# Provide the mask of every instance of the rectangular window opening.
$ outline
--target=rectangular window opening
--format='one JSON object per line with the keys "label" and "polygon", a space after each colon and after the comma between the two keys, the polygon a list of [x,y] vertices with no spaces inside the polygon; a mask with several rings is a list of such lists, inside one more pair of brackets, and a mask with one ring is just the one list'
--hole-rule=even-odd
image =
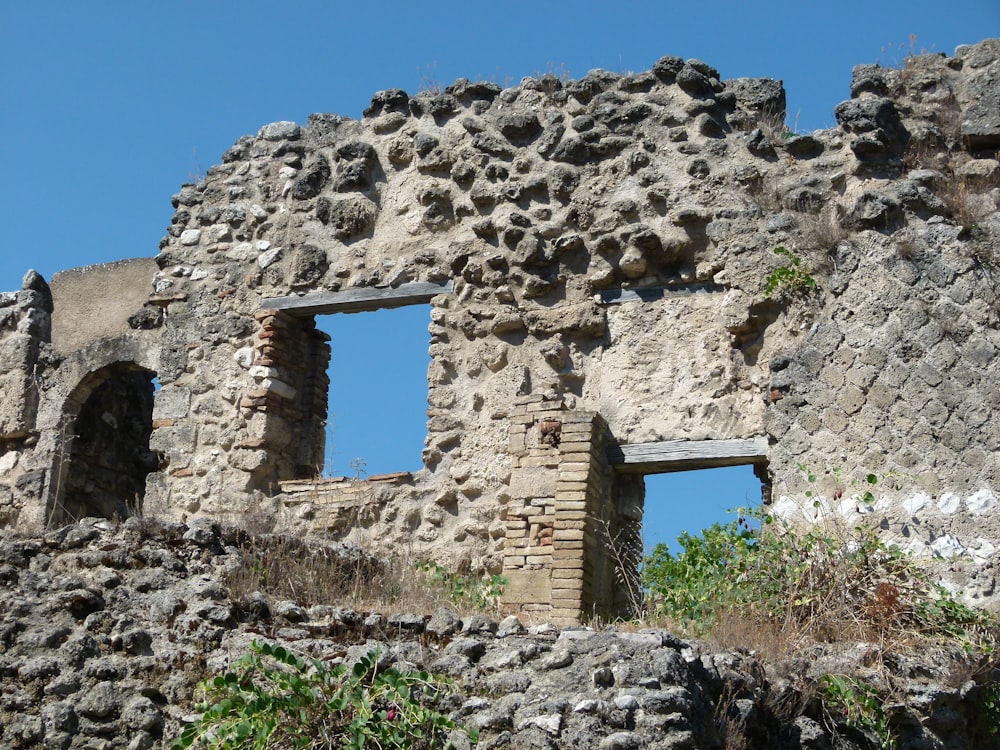
{"label": "rectangular window opening", "polygon": [[317,328],[330,336],[331,357],[328,369],[329,388],[323,477],[365,478],[373,475],[417,471],[423,467],[421,456],[426,433],[429,353],[429,305],[416,304],[389,309],[315,316]]}

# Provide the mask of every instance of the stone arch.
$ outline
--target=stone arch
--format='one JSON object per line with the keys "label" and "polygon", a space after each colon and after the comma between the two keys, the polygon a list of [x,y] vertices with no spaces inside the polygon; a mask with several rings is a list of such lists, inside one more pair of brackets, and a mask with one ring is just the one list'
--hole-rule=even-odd
{"label": "stone arch", "polygon": [[34,519],[49,526],[85,516],[124,517],[140,510],[145,493],[146,475],[157,469],[157,456],[149,449],[159,350],[153,342],[127,335],[97,341],[66,359],[52,375],[45,387],[39,414],[39,426],[48,437],[45,452],[49,455],[43,518]]}

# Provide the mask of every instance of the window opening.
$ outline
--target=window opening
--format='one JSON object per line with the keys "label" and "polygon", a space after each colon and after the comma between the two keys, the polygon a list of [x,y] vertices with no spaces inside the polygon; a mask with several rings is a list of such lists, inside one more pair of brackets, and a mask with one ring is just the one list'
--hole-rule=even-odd
{"label": "window opening", "polygon": [[645,498],[642,522],[644,556],[648,556],[658,543],[666,543],[672,555],[682,551],[677,537],[683,532],[696,536],[716,523],[726,524],[738,517],[729,511],[736,508],[758,508],[761,503],[762,482],[754,473],[753,464],[645,475]]}
{"label": "window opening", "polygon": [[728,510],[739,507],[758,507],[761,501],[762,482],[754,475],[754,467],[750,464],[712,468],[642,473],[637,471],[618,473],[615,485],[618,512],[609,519],[608,538],[610,554],[598,563],[597,588],[599,601],[610,616],[633,616],[640,611],[644,597],[641,570],[645,561],[658,544],[666,544],[669,553],[675,556],[682,551],[677,536],[686,531],[694,537],[716,523],[726,523],[737,518]]}
{"label": "window opening", "polygon": [[316,316],[316,327],[330,336],[331,357],[328,371],[329,385],[324,476],[364,476],[403,471],[416,471],[422,468],[421,454],[426,433],[429,353],[429,306],[420,304],[366,312]]}

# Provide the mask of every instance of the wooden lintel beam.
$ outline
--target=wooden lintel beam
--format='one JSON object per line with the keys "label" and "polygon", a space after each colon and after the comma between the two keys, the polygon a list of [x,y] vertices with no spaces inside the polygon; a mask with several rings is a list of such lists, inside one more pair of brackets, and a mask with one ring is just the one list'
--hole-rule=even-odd
{"label": "wooden lintel beam", "polygon": [[633,301],[651,302],[668,296],[715,293],[725,292],[727,287],[711,282],[691,282],[674,284],[663,287],[645,287],[626,289],[610,289],[600,292],[600,302],[604,304],[620,304]]}
{"label": "wooden lintel beam", "polygon": [[690,440],[677,440],[615,446],[610,447],[607,452],[608,461],[620,472],[643,473],[664,473],[691,469],[712,468],[761,463],[767,459],[768,442],[766,436],[746,439]]}
{"label": "wooden lintel beam", "polygon": [[315,292],[299,296],[268,298],[261,300],[261,309],[279,309],[296,316],[317,315],[337,313],[352,313],[395,308],[418,304],[425,304],[433,297],[440,294],[453,292],[453,282],[449,280],[445,282],[413,282],[394,287],[365,287],[333,292]]}

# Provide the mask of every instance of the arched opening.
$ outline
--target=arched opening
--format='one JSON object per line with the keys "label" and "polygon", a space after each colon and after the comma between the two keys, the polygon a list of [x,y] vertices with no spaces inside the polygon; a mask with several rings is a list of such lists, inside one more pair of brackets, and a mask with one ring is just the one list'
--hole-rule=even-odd
{"label": "arched opening", "polygon": [[49,523],[65,522],[89,516],[125,518],[141,511],[147,475],[158,468],[159,458],[150,446],[156,373],[128,361],[107,366],[85,377],[67,401],[63,414],[64,438],[55,502],[49,517]]}

